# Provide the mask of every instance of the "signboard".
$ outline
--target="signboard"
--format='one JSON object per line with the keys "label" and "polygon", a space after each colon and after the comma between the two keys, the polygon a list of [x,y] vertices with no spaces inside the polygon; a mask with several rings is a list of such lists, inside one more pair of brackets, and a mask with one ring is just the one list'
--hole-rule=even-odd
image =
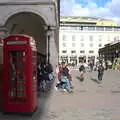
{"label": "signboard", "polygon": [[8,40],[7,45],[22,45],[27,44],[27,41],[9,41]]}

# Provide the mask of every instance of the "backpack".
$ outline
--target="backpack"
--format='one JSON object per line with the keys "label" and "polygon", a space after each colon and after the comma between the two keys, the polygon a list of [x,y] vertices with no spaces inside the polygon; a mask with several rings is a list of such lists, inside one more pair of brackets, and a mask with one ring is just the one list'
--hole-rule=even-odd
{"label": "backpack", "polygon": [[104,72],[104,67],[103,66],[99,66],[98,69],[99,72],[102,73]]}

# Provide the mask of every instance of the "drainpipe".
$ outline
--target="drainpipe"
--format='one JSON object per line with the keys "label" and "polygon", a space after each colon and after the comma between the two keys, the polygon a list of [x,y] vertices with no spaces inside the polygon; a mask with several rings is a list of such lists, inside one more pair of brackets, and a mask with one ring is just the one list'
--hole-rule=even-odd
{"label": "drainpipe", "polygon": [[47,51],[48,49],[47,54],[47,58],[48,56],[47,62],[49,65],[50,61],[50,35],[48,35],[47,45],[48,47]]}

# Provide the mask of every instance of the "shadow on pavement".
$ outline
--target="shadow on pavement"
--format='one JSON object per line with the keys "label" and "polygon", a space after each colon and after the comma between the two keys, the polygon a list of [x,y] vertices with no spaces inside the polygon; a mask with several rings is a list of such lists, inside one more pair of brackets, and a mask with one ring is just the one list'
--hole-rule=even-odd
{"label": "shadow on pavement", "polygon": [[96,78],[92,78],[90,79],[98,84],[100,84],[100,83]]}
{"label": "shadow on pavement", "polygon": [[84,80],[84,78],[82,79],[78,76],[75,78],[81,82],[85,81]]}
{"label": "shadow on pavement", "polygon": [[49,97],[50,99],[51,92],[52,94],[53,84],[51,88],[49,91],[45,92],[38,92],[38,102],[37,100],[38,104],[38,107],[35,112],[31,115],[20,114],[19,112],[19,114],[17,113],[18,114],[14,113],[16,114],[12,113],[11,114],[9,113],[7,114],[0,111],[0,120],[46,120],[45,117],[46,111],[47,113],[48,105],[47,107],[48,102],[47,104]]}
{"label": "shadow on pavement", "polygon": [[80,80],[80,77],[78,76],[76,76],[76,79]]}

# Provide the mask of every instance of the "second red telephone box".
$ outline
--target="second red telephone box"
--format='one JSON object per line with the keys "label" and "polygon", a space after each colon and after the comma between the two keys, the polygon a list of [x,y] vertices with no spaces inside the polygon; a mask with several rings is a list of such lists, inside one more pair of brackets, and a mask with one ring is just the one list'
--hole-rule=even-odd
{"label": "second red telephone box", "polygon": [[32,37],[25,35],[11,35],[3,40],[4,44],[3,51],[3,108],[4,112],[16,112],[29,113],[33,113],[35,110],[37,106],[37,95],[36,86],[37,82],[36,65],[36,46],[35,41]]}

